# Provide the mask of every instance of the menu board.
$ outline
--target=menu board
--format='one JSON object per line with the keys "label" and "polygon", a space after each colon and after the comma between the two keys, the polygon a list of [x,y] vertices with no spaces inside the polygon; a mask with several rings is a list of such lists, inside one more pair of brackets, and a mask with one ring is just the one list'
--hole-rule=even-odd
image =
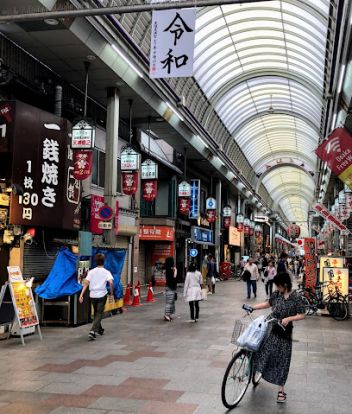
{"label": "menu board", "polygon": [[320,282],[324,282],[324,268],[335,268],[337,267],[342,268],[344,265],[344,258],[342,257],[322,256],[320,258],[320,273],[319,278]]}
{"label": "menu board", "polygon": [[349,286],[349,275],[348,268],[332,267],[324,267],[323,272],[323,280],[326,284],[323,289],[324,296],[329,293],[333,294],[337,291],[340,295],[347,295]]}
{"label": "menu board", "polygon": [[39,322],[34,300],[32,290],[31,288],[26,286],[26,282],[23,278],[20,268],[17,266],[8,266],[9,280],[9,285],[14,307],[19,324],[19,328],[25,328],[33,326],[37,326]]}

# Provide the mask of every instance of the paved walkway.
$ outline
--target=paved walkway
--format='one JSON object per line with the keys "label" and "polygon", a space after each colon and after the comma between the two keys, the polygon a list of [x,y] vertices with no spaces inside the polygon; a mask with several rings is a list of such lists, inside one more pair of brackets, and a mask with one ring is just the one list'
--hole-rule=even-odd
{"label": "paved walkway", "polygon": [[[41,344],[36,335],[26,339],[27,346],[23,349],[18,338],[0,342],[0,414],[120,414],[124,413],[153,414],[219,414],[227,412],[221,404],[220,389],[222,377],[233,348],[229,343],[235,318],[241,314],[240,307],[244,299],[244,284],[240,282],[222,282],[217,284],[217,293],[201,304],[201,314],[199,323],[188,323],[188,308],[179,295],[176,319],[170,323],[162,321],[164,297],[159,297],[158,302],[131,309],[123,314],[104,320],[106,335],[93,342],[87,341],[88,325],[77,328],[43,328],[44,339]],[[233,411],[237,413],[281,413],[338,414],[351,413],[352,349],[352,321],[337,322],[327,317],[314,316],[298,323],[295,329],[294,354],[287,388],[288,398],[286,405],[278,405],[275,400],[276,388],[262,381],[254,392],[251,386],[240,406]],[[264,299],[263,285],[261,286],[257,301]]]}

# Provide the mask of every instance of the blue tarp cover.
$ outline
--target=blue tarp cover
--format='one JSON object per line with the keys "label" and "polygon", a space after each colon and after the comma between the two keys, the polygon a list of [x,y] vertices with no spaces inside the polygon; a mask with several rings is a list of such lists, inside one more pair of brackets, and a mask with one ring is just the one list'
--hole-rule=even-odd
{"label": "blue tarp cover", "polygon": [[37,287],[35,291],[39,297],[46,299],[55,299],[64,296],[76,294],[82,289],[82,286],[77,282],[76,269],[78,257],[72,253],[66,248],[61,248],[53,266],[47,278],[44,283]]}
{"label": "blue tarp cover", "polygon": [[113,250],[97,248],[93,248],[92,255],[92,268],[96,267],[94,260],[95,254],[100,253],[104,254],[105,260],[104,267],[111,272],[114,278],[114,295],[115,299],[119,299],[123,297],[123,289],[120,278],[121,278],[121,274],[125,258],[126,252],[125,250]]}

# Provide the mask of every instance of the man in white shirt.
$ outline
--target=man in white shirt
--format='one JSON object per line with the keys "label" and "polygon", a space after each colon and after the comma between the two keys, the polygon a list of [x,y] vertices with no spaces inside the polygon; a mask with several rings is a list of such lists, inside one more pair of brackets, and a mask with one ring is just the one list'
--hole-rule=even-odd
{"label": "man in white shirt", "polygon": [[244,268],[244,270],[246,270],[250,272],[251,276],[247,281],[247,299],[250,299],[251,293],[251,289],[253,289],[253,292],[255,299],[257,295],[257,282],[259,279],[259,273],[257,265],[254,263],[252,258],[249,258],[247,263]]}
{"label": "man in white shirt", "polygon": [[81,304],[83,301],[84,294],[89,286],[90,298],[94,311],[94,319],[92,327],[89,333],[89,340],[96,340],[96,332],[103,336],[104,330],[101,324],[108,293],[106,286],[109,282],[110,290],[110,294],[113,295],[113,276],[108,270],[104,268],[105,256],[99,253],[95,255],[95,260],[97,267],[89,271],[85,280],[85,284],[82,290],[79,300]]}

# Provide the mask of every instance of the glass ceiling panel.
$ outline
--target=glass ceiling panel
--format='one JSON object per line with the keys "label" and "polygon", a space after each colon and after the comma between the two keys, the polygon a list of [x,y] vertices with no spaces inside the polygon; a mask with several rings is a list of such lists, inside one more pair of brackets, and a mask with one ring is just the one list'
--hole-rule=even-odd
{"label": "glass ceiling panel", "polygon": [[[314,171],[316,160],[315,150],[319,141],[320,124],[325,106],[323,99],[325,87],[325,71],[327,36],[330,6],[330,0],[275,0],[268,2],[234,4],[220,7],[216,6],[202,9],[198,14],[195,53],[194,76],[216,111],[252,166],[263,165],[263,160],[278,160],[281,154],[304,162]],[[282,166],[264,176],[263,183],[269,192],[283,198],[281,203],[290,217],[307,217],[308,202],[314,193],[314,179],[298,168]]]}

